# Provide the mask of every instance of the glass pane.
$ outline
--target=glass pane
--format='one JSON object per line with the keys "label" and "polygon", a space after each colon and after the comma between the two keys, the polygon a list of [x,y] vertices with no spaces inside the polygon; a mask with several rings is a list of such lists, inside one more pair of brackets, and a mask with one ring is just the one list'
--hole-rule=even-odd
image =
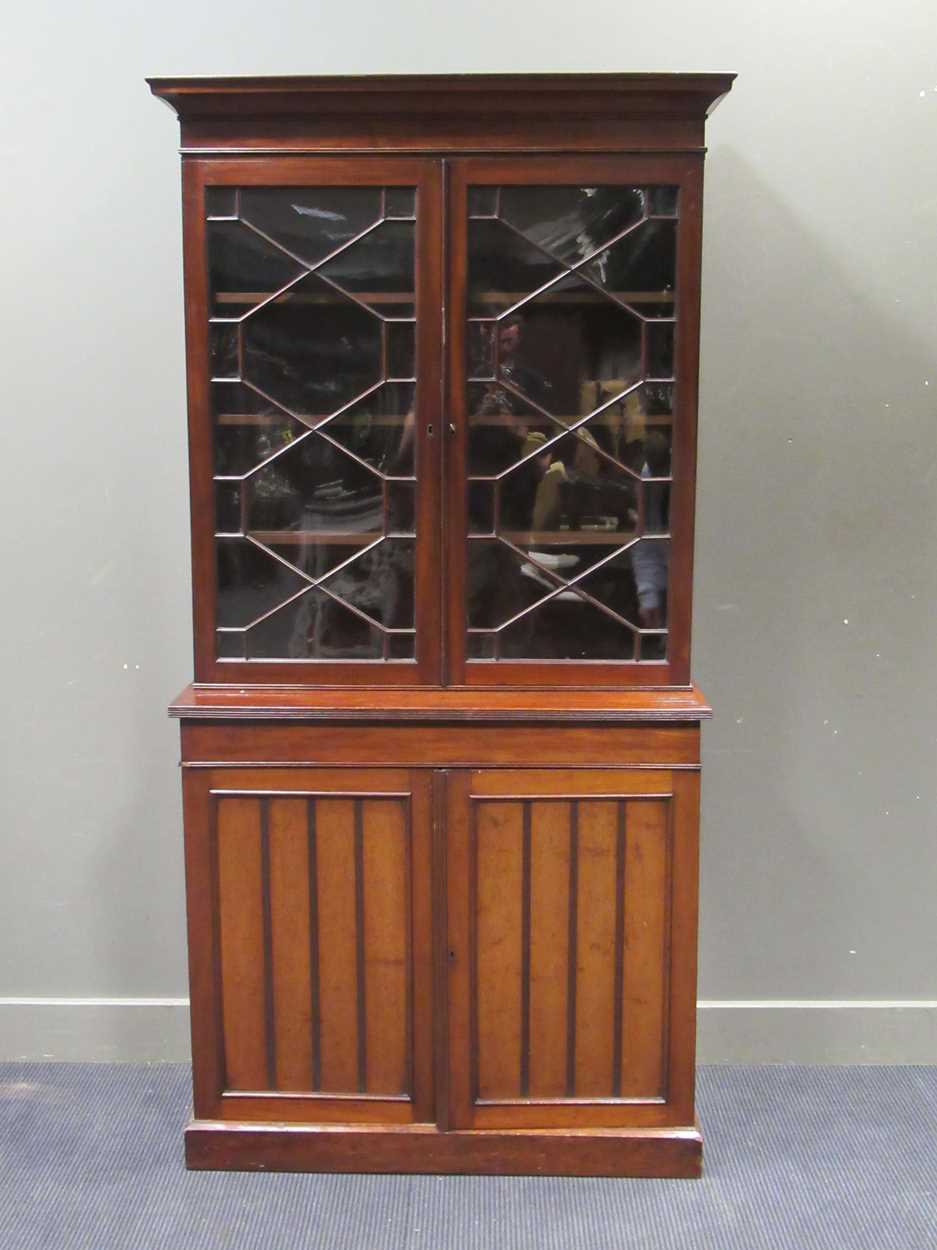
{"label": "glass pane", "polygon": [[240,218],[307,265],[316,265],[380,219],[380,189],[367,187],[345,188],[298,188],[245,188],[240,191]]}
{"label": "glass pane", "polygon": [[677,215],[677,206],[678,188],[674,186],[658,186],[649,189],[648,210],[650,215],[673,216]]}
{"label": "glass pane", "polygon": [[216,482],[215,501],[215,528],[218,532],[238,535],[241,531],[241,484],[237,482],[226,482]]}
{"label": "glass pane", "polygon": [[290,290],[253,314],[242,324],[244,377],[278,403],[311,425],[337,410],[382,380],[381,321],[312,273]]}
{"label": "glass pane", "polygon": [[549,187],[470,188],[467,363],[468,527],[468,553],[467,652],[470,660],[534,659],[628,661],[661,659],[666,653],[669,504],[672,442],[676,250],[676,187]]}
{"label": "glass pane", "polygon": [[213,324],[209,326],[209,343],[210,371],[212,378],[237,378],[239,374],[239,325],[230,324]]}
{"label": "glass pane", "polygon": [[480,186],[470,187],[468,193],[468,212],[471,217],[491,217],[496,215],[497,211],[498,193],[496,187]]}
{"label": "glass pane", "polygon": [[247,512],[249,531],[286,529],[329,532],[381,532],[383,512],[382,478],[361,462],[345,454],[343,450],[314,433],[253,474],[249,480]]}
{"label": "glass pane", "polygon": [[254,659],[373,660],[383,658],[384,635],[380,628],[352,612],[342,604],[321,591],[312,589],[280,611],[270,616],[250,629],[247,634],[247,656]]}
{"label": "glass pane", "polygon": [[317,271],[383,317],[402,318],[414,316],[415,240],[413,221],[391,221],[383,224],[321,267]]}
{"label": "glass pane", "polygon": [[302,266],[242,224],[235,221],[209,221],[207,227],[210,306],[212,316],[230,318],[240,317],[303,272]]}
{"label": "glass pane", "polygon": [[515,313],[499,322],[497,341],[498,377],[567,424],[596,408],[594,383],[617,381],[619,393],[640,380],[642,331],[641,320],[613,302],[576,274],[570,274],[520,307]]}
{"label": "glass pane", "polygon": [[238,221],[209,221],[209,257],[214,312],[230,319],[210,323],[216,532],[231,537],[217,538],[217,654],[229,659],[412,659],[416,649],[414,591],[416,503],[415,460],[414,189],[405,188],[241,188],[210,198],[208,212],[236,211]]}
{"label": "glass pane", "polygon": [[384,326],[386,346],[387,377],[393,379],[411,379],[415,377],[415,324],[408,322],[387,322]]}
{"label": "glass pane", "polygon": [[497,220],[477,219],[469,222],[468,291],[468,310],[470,316],[494,316],[503,313],[538,287],[563,273],[563,269],[556,261]]}
{"label": "glass pane", "polygon": [[265,398],[241,383],[215,382],[212,386],[212,403],[215,426],[215,474],[226,476],[242,476],[286,447],[308,429]]}
{"label": "glass pane", "polygon": [[646,377],[671,379],[674,374],[674,325],[670,322],[649,322],[645,327],[646,345]]}
{"label": "glass pane", "polygon": [[501,642],[501,659],[528,658],[580,661],[599,660],[619,661],[635,659],[635,633],[626,625],[605,613],[571,590],[561,593],[503,631]]}
{"label": "glass pane", "polygon": [[415,487],[409,483],[395,482],[387,483],[387,533],[397,535],[411,535],[415,532],[416,514]]}
{"label": "glass pane", "polygon": [[584,272],[617,298],[647,317],[673,317],[676,270],[676,221],[647,221],[585,265]]}
{"label": "glass pane", "polygon": [[386,218],[413,218],[415,214],[415,191],[411,188],[387,188],[386,193],[385,214]]}
{"label": "glass pane", "polygon": [[581,589],[608,609],[637,626],[647,629],[661,629],[666,627],[670,540],[648,538],[638,542],[586,576],[581,582]]}
{"label": "glass pane", "polygon": [[531,186],[527,187],[504,187],[501,192],[501,217],[541,247],[550,252],[565,264],[573,264],[584,259],[629,227],[641,221],[645,214],[646,193],[638,188],[602,187]]}
{"label": "glass pane", "polygon": [[339,569],[324,582],[331,594],[385,628],[413,629],[414,624],[413,578],[414,574],[414,544],[412,540],[394,538],[382,541]]}
{"label": "glass pane", "polygon": [[414,475],[414,388],[412,384],[386,383],[318,428],[324,436],[339,443],[361,462],[387,476],[406,477]]}
{"label": "glass pane", "polygon": [[216,634],[216,648],[218,657],[226,659],[242,659],[246,658],[245,654],[246,634],[240,631],[236,632],[227,632],[218,630]]}
{"label": "glass pane", "polygon": [[223,186],[206,187],[205,194],[206,217],[237,217],[237,192],[235,188]]}
{"label": "glass pane", "polygon": [[403,633],[387,635],[388,651],[388,658],[402,660],[415,658],[415,633]]}
{"label": "glass pane", "polygon": [[273,556],[243,538],[216,539],[217,565],[217,625],[229,627],[244,627],[281,605],[309,584],[295,572],[279,563]]}
{"label": "glass pane", "polygon": [[495,335],[497,328],[497,321],[475,322],[468,323],[468,378],[494,379],[495,374]]}

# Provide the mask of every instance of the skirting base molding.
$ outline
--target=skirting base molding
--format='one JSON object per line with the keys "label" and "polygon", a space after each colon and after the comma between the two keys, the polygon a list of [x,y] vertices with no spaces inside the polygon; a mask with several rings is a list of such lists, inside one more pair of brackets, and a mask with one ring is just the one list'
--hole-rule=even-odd
{"label": "skirting base molding", "polygon": [[[701,1064],[937,1064],[937,1000],[702,1000],[698,1012],[698,1059]],[[190,1059],[188,1001],[184,998],[0,998],[0,1061],[186,1062]]]}

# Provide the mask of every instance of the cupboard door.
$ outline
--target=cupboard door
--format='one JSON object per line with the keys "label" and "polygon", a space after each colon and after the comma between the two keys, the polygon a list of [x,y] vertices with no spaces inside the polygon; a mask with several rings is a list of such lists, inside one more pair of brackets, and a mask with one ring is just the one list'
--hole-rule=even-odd
{"label": "cupboard door", "polygon": [[407,158],[308,157],[185,161],[186,276],[197,680],[206,681],[354,682],[406,685],[438,681],[440,656],[438,559],[440,454],[439,409],[441,314],[441,187],[438,161]]}
{"label": "cupboard door", "polygon": [[450,407],[455,433],[449,453],[449,659],[453,680],[473,685],[682,683],[688,681],[689,611],[695,457],[701,157],[474,157],[453,162],[451,197]]}
{"label": "cupboard door", "polygon": [[455,1127],[648,1126],[692,1123],[698,778],[691,772],[556,769],[451,774],[448,801],[448,860],[450,1123]]}
{"label": "cupboard door", "polygon": [[426,775],[395,770],[218,770],[188,773],[186,823],[194,1052],[197,1117],[251,1120],[400,1123],[432,1120],[432,973],[430,955],[430,786]]}

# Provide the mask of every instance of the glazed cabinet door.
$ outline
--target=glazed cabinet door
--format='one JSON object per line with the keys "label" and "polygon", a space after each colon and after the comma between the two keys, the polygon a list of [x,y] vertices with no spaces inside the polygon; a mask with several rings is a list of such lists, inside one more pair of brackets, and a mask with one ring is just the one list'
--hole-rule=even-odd
{"label": "glazed cabinet door", "polygon": [[440,468],[441,212],[440,162],[426,159],[347,156],[184,160],[187,325],[197,681],[415,684],[439,681],[438,505]]}
{"label": "glazed cabinet door", "polygon": [[449,452],[448,657],[452,681],[476,685],[610,685],[687,683],[695,459],[700,241],[701,156],[474,157],[453,161],[450,188],[449,402],[454,433]]}
{"label": "glazed cabinet door", "polygon": [[425,1122],[433,1119],[430,879],[430,781],[425,773],[382,769],[206,769],[187,770],[185,785],[188,906],[196,1117],[238,1120],[383,1123]]}
{"label": "glazed cabinet door", "polygon": [[447,810],[450,1124],[461,1129],[692,1125],[696,947],[697,775],[690,771],[526,769],[450,773]]}

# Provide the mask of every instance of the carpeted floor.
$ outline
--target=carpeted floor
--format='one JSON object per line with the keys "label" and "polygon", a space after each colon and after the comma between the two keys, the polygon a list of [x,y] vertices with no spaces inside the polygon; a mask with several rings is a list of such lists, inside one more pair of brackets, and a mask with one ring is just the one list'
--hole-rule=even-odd
{"label": "carpeted floor", "polygon": [[187,1173],[182,1165],[181,1132],[188,1115],[189,1075],[187,1067],[59,1064],[0,1064],[0,1247],[4,1250],[290,1250],[574,1250],[934,1250],[937,1245],[937,1067],[853,1068],[707,1068],[700,1073],[699,1109],[706,1142],[706,1172],[703,1181],[664,1181]]}

